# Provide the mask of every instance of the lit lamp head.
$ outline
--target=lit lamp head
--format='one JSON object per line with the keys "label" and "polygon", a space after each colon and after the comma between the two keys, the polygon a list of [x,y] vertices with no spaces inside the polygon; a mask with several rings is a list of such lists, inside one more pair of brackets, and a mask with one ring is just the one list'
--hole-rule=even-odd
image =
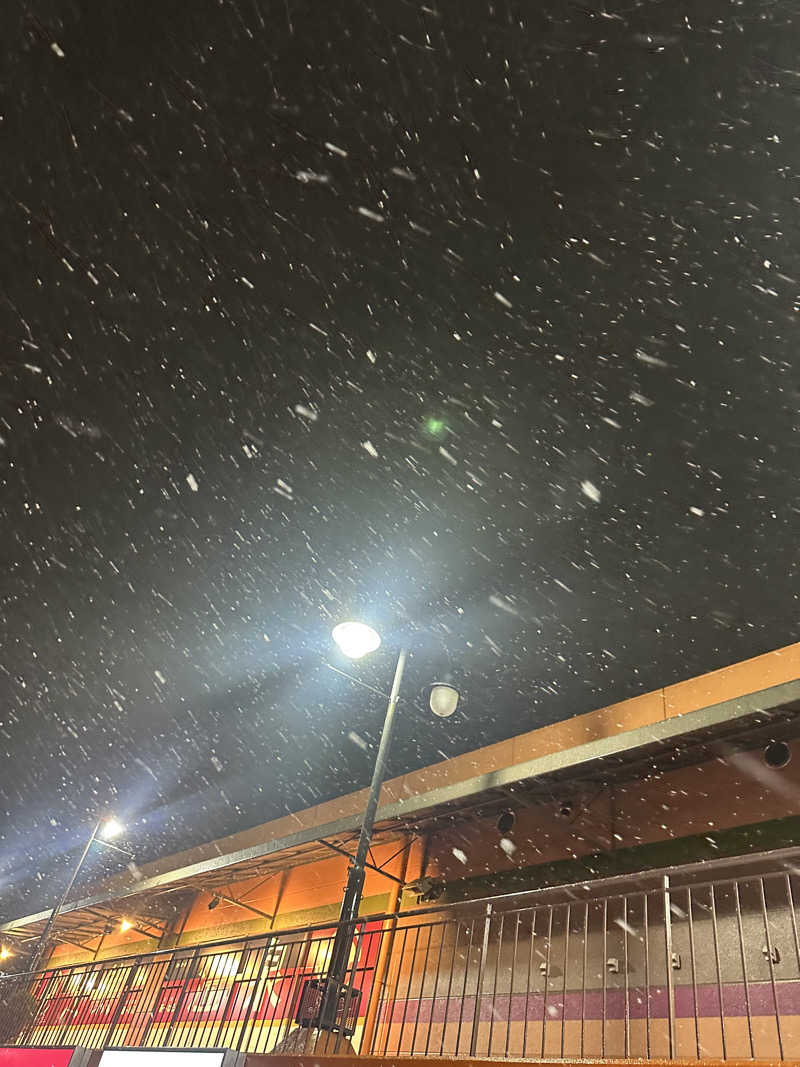
{"label": "lit lamp head", "polygon": [[122,918],[119,928],[121,932],[126,932],[133,928],[133,923],[126,918]]}
{"label": "lit lamp head", "polygon": [[13,953],[9,947],[3,944],[0,948],[0,960],[5,960],[12,957]]}
{"label": "lit lamp head", "polygon": [[381,638],[373,628],[361,622],[350,621],[336,625],[332,632],[332,637],[344,655],[352,659],[359,659],[377,649],[381,643]]}
{"label": "lit lamp head", "polygon": [[450,717],[456,710],[459,699],[459,691],[454,687],[446,683],[436,682],[430,688],[430,695],[429,702],[431,710],[436,716],[443,718]]}
{"label": "lit lamp head", "polygon": [[118,836],[123,832],[124,828],[122,824],[115,818],[111,817],[104,822],[101,827],[99,832],[99,836],[104,839],[111,839]]}

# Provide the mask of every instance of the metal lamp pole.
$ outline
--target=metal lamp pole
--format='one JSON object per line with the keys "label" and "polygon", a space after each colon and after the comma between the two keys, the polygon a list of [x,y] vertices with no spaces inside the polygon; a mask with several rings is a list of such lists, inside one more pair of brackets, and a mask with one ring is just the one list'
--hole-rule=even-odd
{"label": "metal lamp pole", "polygon": [[100,819],[96,824],[73,871],[70,879],[61,897],[49,916],[38,942],[37,949],[30,968],[31,973],[36,971],[46,952],[51,931],[58,916],[65,904],[81,871],[93,843],[97,841],[127,855],[131,854],[98,837],[99,831],[104,819]]}
{"label": "metal lamp pole", "polygon": [[332,1029],[336,1024],[339,995],[345,980],[353,932],[353,924],[358,915],[365,878],[365,866],[372,837],[381,788],[384,782],[393,733],[396,711],[408,650],[404,647],[399,653],[387,707],[356,852],[350,867],[332,950],[320,1011],[319,1024],[321,1029]]}

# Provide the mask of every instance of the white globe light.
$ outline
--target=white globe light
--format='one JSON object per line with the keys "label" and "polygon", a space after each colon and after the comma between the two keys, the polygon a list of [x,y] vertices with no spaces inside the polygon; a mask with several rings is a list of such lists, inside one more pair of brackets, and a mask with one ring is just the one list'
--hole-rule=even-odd
{"label": "white globe light", "polygon": [[439,717],[445,718],[450,716],[455,712],[459,698],[459,692],[452,686],[445,683],[437,683],[432,686],[430,696],[430,707],[433,713]]}
{"label": "white globe light", "polygon": [[102,826],[100,832],[100,836],[106,839],[109,839],[118,836],[124,829],[123,825],[116,819],[112,817],[107,820]]}
{"label": "white globe light", "polygon": [[366,624],[359,622],[352,621],[339,624],[332,630],[332,637],[342,652],[351,659],[358,659],[378,648],[381,643],[380,637],[374,629]]}

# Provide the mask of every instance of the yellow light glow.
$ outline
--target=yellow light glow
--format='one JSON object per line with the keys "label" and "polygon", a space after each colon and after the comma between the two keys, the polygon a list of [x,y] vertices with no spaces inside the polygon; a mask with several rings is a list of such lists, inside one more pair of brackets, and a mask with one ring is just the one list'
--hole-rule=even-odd
{"label": "yellow light glow", "polygon": [[133,928],[133,923],[126,918],[123,918],[120,923],[120,931],[125,932]]}
{"label": "yellow light glow", "polygon": [[0,946],[0,960],[4,960],[10,958],[13,954],[10,949],[5,945]]}

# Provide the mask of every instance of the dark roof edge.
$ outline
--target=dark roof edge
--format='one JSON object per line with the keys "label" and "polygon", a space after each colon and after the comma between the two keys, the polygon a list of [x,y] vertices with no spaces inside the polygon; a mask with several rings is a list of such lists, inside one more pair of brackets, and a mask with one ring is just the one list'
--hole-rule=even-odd
{"label": "dark roof edge", "polygon": [[[489,790],[507,787],[527,780],[586,765],[606,758],[674,738],[678,739],[693,732],[746,718],[760,711],[769,711],[800,698],[800,680],[795,680],[667,719],[556,752],[381,806],[376,817],[377,822],[421,814],[440,805],[474,797]],[[156,890],[243,862],[255,860],[329,836],[358,829],[360,822],[360,812],[346,817],[231,853],[214,857],[133,883],[112,894],[107,893],[76,901],[63,909],[63,914]],[[0,924],[0,932],[11,933],[32,923],[47,919],[50,909]]]}

